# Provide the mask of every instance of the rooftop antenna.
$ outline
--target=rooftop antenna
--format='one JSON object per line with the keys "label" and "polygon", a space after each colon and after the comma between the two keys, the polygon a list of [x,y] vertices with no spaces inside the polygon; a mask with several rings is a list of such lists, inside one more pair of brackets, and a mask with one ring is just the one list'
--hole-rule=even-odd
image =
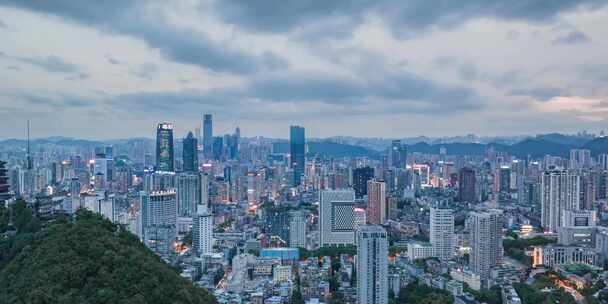
{"label": "rooftop antenna", "polygon": [[32,160],[30,152],[30,120],[28,120],[27,123],[27,169],[31,170],[33,166],[32,164]]}

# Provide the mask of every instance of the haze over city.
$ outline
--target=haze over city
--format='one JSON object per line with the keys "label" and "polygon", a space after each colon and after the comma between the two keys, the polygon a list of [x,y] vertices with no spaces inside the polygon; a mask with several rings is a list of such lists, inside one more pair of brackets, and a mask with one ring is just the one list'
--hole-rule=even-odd
{"label": "haze over city", "polygon": [[368,137],[445,136],[470,134],[487,135],[520,135],[555,132],[572,133],[584,130],[598,133],[606,123],[608,47],[608,10],[605,1],[475,1],[442,2],[414,1],[339,1],[281,1],[271,4],[265,1],[95,1],[6,1],[0,2],[0,119],[12,127],[0,129],[0,138],[23,138],[23,121],[31,118],[36,137],[60,135],[93,139],[151,137],[157,121],[172,121],[180,137],[200,124],[200,112],[214,113],[218,122],[215,130],[227,132],[240,125],[245,136],[287,137],[286,128],[292,124],[306,125],[310,137],[345,135]]}

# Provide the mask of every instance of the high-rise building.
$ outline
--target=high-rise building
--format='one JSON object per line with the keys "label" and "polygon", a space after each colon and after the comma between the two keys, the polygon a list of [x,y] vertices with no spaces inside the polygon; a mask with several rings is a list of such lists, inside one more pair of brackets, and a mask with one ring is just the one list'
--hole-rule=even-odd
{"label": "high-rise building", "polygon": [[295,248],[301,247],[302,248],[306,248],[306,226],[307,228],[306,217],[302,211],[294,211],[290,213],[289,228],[289,246]]}
{"label": "high-rise building", "polygon": [[470,268],[474,273],[479,275],[482,280],[482,286],[488,287],[487,281],[489,277],[490,270],[502,263],[503,253],[502,235],[503,219],[503,215],[501,210],[494,209],[490,209],[485,211],[471,212],[469,215],[469,226],[471,251],[470,256]]}
{"label": "high-rise building", "polygon": [[290,126],[290,167],[292,168],[294,176],[293,177],[293,185],[297,186],[301,183],[301,178],[305,171],[305,128],[300,126]]}
{"label": "high-rise building", "polygon": [[405,169],[407,162],[407,150],[406,146],[401,143],[401,140],[393,140],[389,152],[389,162],[391,166],[396,168]]}
{"label": "high-rise building", "polygon": [[213,157],[215,160],[219,160],[223,159],[224,153],[224,144],[223,137],[219,136],[213,138]]}
{"label": "high-rise building", "polygon": [[174,172],[174,156],[173,133],[173,125],[169,123],[159,123],[157,127],[156,140],[156,165],[155,170],[158,171],[170,172]]}
{"label": "high-rise building", "polygon": [[187,136],[183,141],[183,172],[198,172],[198,141],[190,131]]}
{"label": "high-rise building", "polygon": [[573,171],[565,170],[547,170],[541,176],[541,224],[543,228],[548,231],[556,232],[558,227],[562,227],[562,218],[565,210],[579,210],[580,204],[580,178],[579,174]]}
{"label": "high-rise building", "polygon": [[511,168],[508,166],[502,166],[499,168],[498,183],[498,192],[503,193],[510,193],[511,183]]}
{"label": "high-rise building", "polygon": [[365,225],[360,227],[357,233],[357,255],[356,259],[357,281],[357,304],[388,304],[388,241],[385,229],[377,225]]}
{"label": "high-rise building", "polygon": [[5,166],[7,162],[1,161],[0,162],[0,205],[4,205],[4,202],[8,201],[12,196],[12,195],[9,190],[10,190],[9,184],[8,179],[9,181],[8,175],[8,171]]}
{"label": "high-rise building", "polygon": [[367,194],[367,185],[368,181],[374,177],[374,169],[370,167],[362,167],[353,169],[352,177],[353,179],[353,187],[357,198],[361,198]]}
{"label": "high-rise building", "polygon": [[140,196],[142,215],[143,236],[144,244],[149,247],[153,251],[162,255],[168,254],[172,248],[171,244],[177,233],[176,227],[177,219],[177,211],[176,194],[175,190],[164,191],[142,192]]}
{"label": "high-rise building", "polygon": [[204,114],[203,119],[203,151],[206,158],[208,159],[212,158],[213,154],[213,128],[212,115],[210,114]]}
{"label": "high-rise building", "polygon": [[572,169],[579,169],[588,168],[591,166],[592,160],[591,155],[591,151],[587,149],[571,149],[570,151],[569,168]]}
{"label": "high-rise building", "polygon": [[176,178],[177,180],[177,208],[178,216],[189,217],[193,217],[196,213],[196,207],[200,202],[200,177],[198,174],[184,173],[179,173]]}
{"label": "high-rise building", "polygon": [[354,214],[355,218],[354,223],[354,229],[355,231],[360,227],[367,224],[367,213],[365,209],[361,208],[354,208]]}
{"label": "high-rise building", "polygon": [[320,246],[343,245],[354,244],[354,220],[355,194],[353,190],[347,189],[342,190],[325,190],[320,192],[319,227]]}
{"label": "high-rise building", "polygon": [[198,204],[196,214],[193,219],[193,246],[195,253],[199,256],[208,255],[212,254],[212,247],[213,215],[208,209],[206,205],[202,204]]}
{"label": "high-rise building", "polygon": [[386,190],[386,186],[385,182],[373,179],[368,181],[367,186],[368,203],[367,210],[367,219],[370,224],[381,225],[386,223],[387,219],[387,209]]}
{"label": "high-rise building", "polygon": [[286,243],[289,241],[290,231],[289,232],[290,224],[290,214],[288,209],[284,207],[278,206],[273,206],[264,209],[264,225],[265,231],[269,236],[274,237],[278,237]]}
{"label": "high-rise building", "polygon": [[209,176],[205,173],[204,173],[200,175],[200,204],[201,204],[208,208],[209,198]]}
{"label": "high-rise building", "polygon": [[477,201],[476,196],[475,188],[476,182],[475,172],[472,168],[468,167],[464,167],[459,170],[458,175],[458,195],[459,201],[464,202],[473,202]]}
{"label": "high-rise building", "polygon": [[442,260],[449,260],[454,256],[455,246],[454,219],[453,210],[445,207],[430,207],[430,243],[432,244],[435,255]]}
{"label": "high-rise building", "polygon": [[607,153],[603,153],[598,155],[598,163],[601,170],[608,170],[608,155]]}

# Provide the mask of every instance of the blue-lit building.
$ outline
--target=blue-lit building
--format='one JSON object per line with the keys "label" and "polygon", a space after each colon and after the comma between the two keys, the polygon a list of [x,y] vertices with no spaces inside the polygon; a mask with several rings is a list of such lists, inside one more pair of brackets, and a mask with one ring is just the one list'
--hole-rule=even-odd
{"label": "blue-lit building", "polygon": [[304,127],[296,126],[290,126],[290,167],[292,168],[294,176],[293,177],[293,185],[295,186],[300,185],[301,177],[304,173],[305,169],[305,131]]}
{"label": "blue-lit building", "polygon": [[198,141],[190,131],[187,136],[183,141],[183,172],[198,172],[198,156],[197,149]]}
{"label": "blue-lit building", "polygon": [[173,134],[173,125],[169,123],[159,123],[157,127],[156,140],[156,163],[155,170],[158,171],[170,172],[174,172],[174,157]]}
{"label": "blue-lit building", "polygon": [[273,258],[277,258],[282,260],[280,261],[295,261],[299,260],[299,248],[263,248],[260,252],[260,257]]}

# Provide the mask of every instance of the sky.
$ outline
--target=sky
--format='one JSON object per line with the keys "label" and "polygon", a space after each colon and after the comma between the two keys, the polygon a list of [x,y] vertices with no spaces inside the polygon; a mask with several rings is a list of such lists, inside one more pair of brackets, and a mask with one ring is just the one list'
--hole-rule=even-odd
{"label": "sky", "polygon": [[350,136],[373,137],[446,136],[473,134],[484,136],[588,131],[598,132],[608,127],[608,1],[562,0],[459,0],[314,1],[306,0],[137,1],[1,0],[0,5],[0,129],[0,138],[24,138],[26,121],[31,120],[33,137],[64,136],[93,139],[154,137],[156,122],[173,122],[178,138],[201,125],[203,112],[214,114],[214,134],[230,133],[239,125],[243,136],[289,137],[289,125],[304,125],[308,137]]}

